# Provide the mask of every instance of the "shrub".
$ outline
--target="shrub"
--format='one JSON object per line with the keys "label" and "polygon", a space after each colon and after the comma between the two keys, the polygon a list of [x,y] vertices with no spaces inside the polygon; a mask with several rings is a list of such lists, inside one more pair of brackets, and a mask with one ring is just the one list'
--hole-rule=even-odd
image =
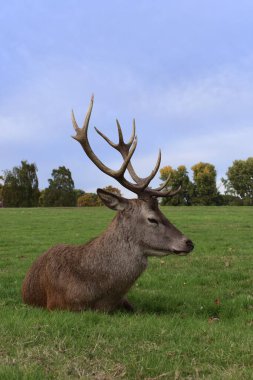
{"label": "shrub", "polygon": [[80,207],[88,207],[101,206],[102,204],[102,203],[99,198],[97,194],[95,193],[86,193],[78,197],[77,202],[77,206]]}

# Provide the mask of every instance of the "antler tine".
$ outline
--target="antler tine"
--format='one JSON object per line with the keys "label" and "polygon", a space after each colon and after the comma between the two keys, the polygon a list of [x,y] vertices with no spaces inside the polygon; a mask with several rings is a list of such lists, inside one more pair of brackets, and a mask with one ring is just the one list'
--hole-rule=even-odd
{"label": "antler tine", "polygon": [[[152,171],[150,175],[142,180],[142,190],[146,189],[153,178],[154,178],[158,171],[160,166],[161,160],[161,149],[159,149],[159,151],[157,161],[155,167]],[[147,191],[149,190],[148,188]]]}
{"label": "antler tine", "polygon": [[83,138],[86,138],[87,140],[87,132],[90,118],[93,106],[94,100],[94,95],[92,95],[91,98],[90,102],[82,128],[79,128],[78,124],[77,124],[73,110],[72,111],[72,120],[73,126],[76,132],[76,136],[71,136],[75,139],[80,142],[79,140]]}
{"label": "antler tine", "polygon": [[[72,109],[71,115],[72,119],[72,123],[74,128],[76,132],[77,134],[80,129],[78,126],[78,125],[75,118],[73,110]],[[71,137],[75,138],[74,136]]]}
{"label": "antler tine", "polygon": [[170,190],[163,192],[165,191],[159,191],[151,189],[147,189],[146,192],[148,192],[149,195],[157,197],[171,197],[177,194],[181,191],[181,185],[175,190]]}
{"label": "antler tine", "polygon": [[122,130],[119,122],[117,118],[116,121],[116,122],[118,130],[119,141],[118,146],[125,145],[124,141],[123,136]]}
{"label": "antler tine", "polygon": [[[124,140],[122,130],[119,121],[116,119],[117,126],[118,130],[119,142],[116,149],[120,152],[124,159],[131,146],[136,136],[135,120],[133,120],[133,125],[132,134],[128,143],[125,143]],[[138,176],[135,171],[130,161],[127,169],[131,177],[137,184],[142,183],[145,178],[144,179]]]}
{"label": "antler tine", "polygon": [[133,123],[132,134],[129,141],[126,145],[129,147],[131,146],[135,136],[136,132],[135,119],[133,119]]}
{"label": "antler tine", "polygon": [[124,174],[130,163],[130,161],[133,155],[137,145],[137,136],[135,136],[135,138],[131,147],[127,155],[124,159],[124,162],[118,172],[118,178],[119,178],[124,175]]}
{"label": "antler tine", "polygon": [[170,192],[169,195],[169,196],[173,196],[179,193],[182,189],[182,185],[181,185],[175,190]]}
{"label": "antler tine", "polygon": [[118,130],[119,141],[118,146],[122,146],[123,145],[125,147],[130,148],[134,140],[136,134],[135,121],[133,118],[133,125],[132,134],[128,143],[125,143],[124,140],[122,130],[119,122],[117,118],[116,121],[116,122]]}
{"label": "antler tine", "polygon": [[117,144],[114,143],[106,136],[99,130],[95,127],[94,127],[97,133],[111,146],[116,149],[117,149]]}
{"label": "antler tine", "polygon": [[94,94],[92,94],[90,104],[88,108],[88,109],[83,125],[82,129],[87,129],[88,127],[91,114],[93,106],[94,100]]}
{"label": "antler tine", "polygon": [[136,133],[135,123],[135,119],[133,119],[133,123],[132,134],[128,143],[125,143],[124,140],[122,130],[119,122],[117,118],[116,120],[118,131],[119,141],[118,145],[123,145],[128,148],[130,148],[134,140]]}
{"label": "antler tine", "polygon": [[[120,124],[118,120],[116,118],[116,124],[117,124],[119,140],[118,144],[117,144],[113,142],[105,135],[99,130],[95,127],[94,127],[96,131],[108,144],[114,148],[119,151],[122,149],[122,145],[124,147],[130,148],[134,140],[135,136],[135,124],[133,127],[133,131],[130,140],[127,144],[124,142],[122,130]],[[126,149],[124,149],[124,153],[126,154],[127,153]]]}
{"label": "antler tine", "polygon": [[157,188],[153,189],[155,191],[160,191],[164,189],[168,184],[169,181],[171,177],[171,173],[170,172],[166,180]]}
{"label": "antler tine", "polygon": [[168,195],[161,195],[164,196],[162,197],[167,196],[171,197],[177,194],[181,191],[182,187],[181,184],[177,189],[173,190],[169,190],[167,194]]}
{"label": "antler tine", "polygon": [[[104,139],[107,143],[118,151],[119,151],[123,158],[125,160],[128,155],[130,149],[136,137],[135,132],[135,123],[133,123],[133,129],[131,137],[129,142],[125,144],[122,131],[119,121],[116,118],[116,120],[118,131],[119,140],[118,144],[117,144],[113,142],[99,130],[95,127],[96,132]],[[138,183],[142,183],[144,179],[139,177],[136,173],[132,165],[129,161],[127,169],[130,175],[134,181],[138,184]]]}
{"label": "antler tine", "polygon": [[[136,173],[131,163],[130,161],[127,168],[127,169],[131,177],[136,183],[143,190],[147,187],[156,174],[159,168],[161,160],[161,151],[159,151],[159,154],[158,159],[156,165],[154,169],[148,177],[144,178],[139,177]],[[119,122],[116,118],[116,121],[118,129],[119,141],[118,145],[114,144],[115,148],[119,151],[124,159],[125,159],[128,152],[133,142],[136,137],[135,133],[136,133],[135,119],[133,119],[133,125],[132,134],[128,143],[125,143],[124,140],[122,130]]]}
{"label": "antler tine", "polygon": [[88,139],[88,135],[87,135],[90,117],[91,115],[94,100],[94,96],[92,95],[91,99],[82,128],[79,128],[77,123],[75,119],[74,113],[72,110],[72,120],[73,126],[76,132],[76,136],[71,136],[80,143],[83,149],[87,155],[96,166],[105,173],[109,175],[110,176],[114,176],[118,174],[118,172],[111,169],[104,165],[94,153],[91,148]]}

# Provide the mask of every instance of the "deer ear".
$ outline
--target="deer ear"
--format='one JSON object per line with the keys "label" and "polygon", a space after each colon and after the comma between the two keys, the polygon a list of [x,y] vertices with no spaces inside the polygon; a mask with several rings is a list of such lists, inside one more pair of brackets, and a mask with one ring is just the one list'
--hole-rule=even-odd
{"label": "deer ear", "polygon": [[124,210],[127,206],[128,204],[128,200],[122,197],[112,193],[106,191],[102,189],[97,189],[97,193],[99,197],[106,206],[114,210],[120,211]]}

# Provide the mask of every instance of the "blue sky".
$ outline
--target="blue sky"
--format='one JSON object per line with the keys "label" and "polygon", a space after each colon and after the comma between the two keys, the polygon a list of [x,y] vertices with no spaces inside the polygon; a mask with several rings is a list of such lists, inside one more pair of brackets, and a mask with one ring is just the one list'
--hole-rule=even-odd
{"label": "blue sky", "polygon": [[[154,166],[159,148],[162,148],[162,165],[186,165],[189,170],[192,165],[200,161],[211,162],[216,166],[219,182],[233,160],[253,156],[253,1],[189,0],[170,1],[166,0],[110,0],[104,1],[68,0],[11,0],[7,1],[0,0],[1,7],[0,18],[0,170],[10,169],[24,159],[37,163],[40,188],[46,187],[53,168],[64,165],[71,170],[76,187],[91,191],[115,182],[101,173],[88,159],[77,142],[70,138],[73,133],[70,115],[72,107],[78,121],[81,125],[92,93],[96,96],[90,126],[90,139],[93,149],[106,164],[117,169],[121,163],[121,158],[94,131],[94,124],[112,139],[117,139],[115,119],[119,118],[125,135],[130,136],[133,116],[136,120],[138,144],[133,163],[140,175],[146,176]],[[160,182],[158,176],[153,182],[154,187]]]}

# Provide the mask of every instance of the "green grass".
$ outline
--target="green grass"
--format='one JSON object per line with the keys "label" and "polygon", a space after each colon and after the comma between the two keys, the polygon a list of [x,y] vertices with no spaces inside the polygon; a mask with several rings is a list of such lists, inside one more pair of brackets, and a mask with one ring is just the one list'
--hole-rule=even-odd
{"label": "green grass", "polygon": [[147,270],[139,279],[129,294],[129,299],[135,306],[136,312],[132,315],[121,313],[109,315],[92,312],[75,313],[59,311],[50,312],[22,305],[20,293],[21,284],[27,270],[34,259],[51,246],[60,242],[71,243],[82,243],[98,235],[112,219],[114,213],[104,208],[46,209],[0,209],[0,218],[0,379],[96,379],[100,380],[121,379],[226,379],[253,379],[253,207],[184,207],[180,208],[164,208],[165,215],[197,244],[193,254],[187,257],[166,257],[162,259],[151,259]]}

